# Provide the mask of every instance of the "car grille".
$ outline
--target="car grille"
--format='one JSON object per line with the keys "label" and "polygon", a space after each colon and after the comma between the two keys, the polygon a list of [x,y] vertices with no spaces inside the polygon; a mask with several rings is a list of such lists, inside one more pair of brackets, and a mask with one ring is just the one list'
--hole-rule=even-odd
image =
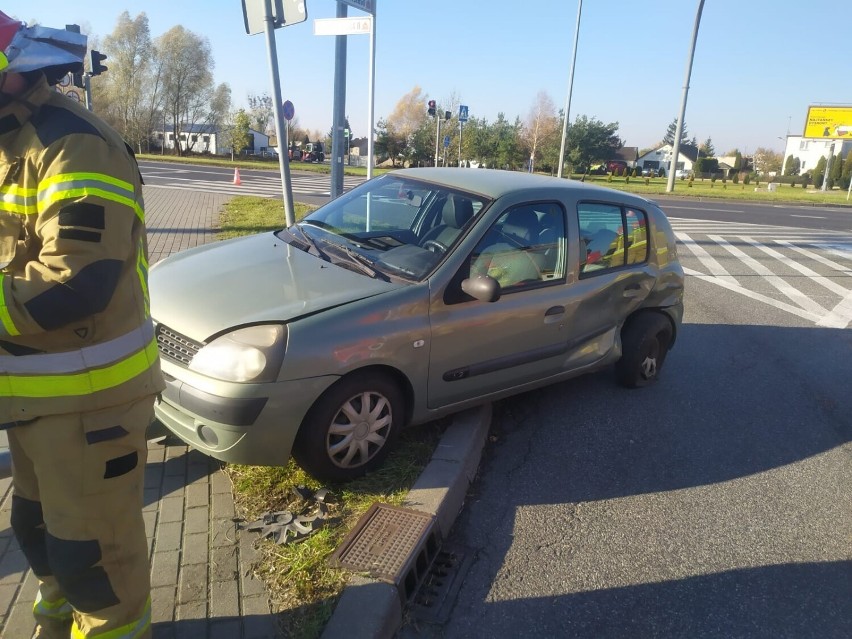
{"label": "car grille", "polygon": [[191,360],[203,345],[177,332],[162,324],[158,324],[156,328],[156,335],[159,352],[164,357],[181,364],[188,366]]}

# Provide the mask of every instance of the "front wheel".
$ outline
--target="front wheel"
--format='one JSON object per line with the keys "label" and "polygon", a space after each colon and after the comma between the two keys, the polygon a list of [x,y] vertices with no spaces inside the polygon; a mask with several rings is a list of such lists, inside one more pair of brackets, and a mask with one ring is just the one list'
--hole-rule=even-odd
{"label": "front wheel", "polygon": [[298,464],[307,472],[318,480],[330,482],[343,482],[352,480],[380,466],[392,448],[404,421],[404,398],[397,385],[385,375],[374,373],[343,378],[327,390],[316,402],[307,415],[294,442],[293,455]]}
{"label": "front wheel", "polygon": [[668,319],[659,313],[647,312],[636,317],[622,328],[622,357],[616,364],[616,375],[620,384],[628,388],[644,387],[655,382],[660,374],[672,337],[672,328]]}

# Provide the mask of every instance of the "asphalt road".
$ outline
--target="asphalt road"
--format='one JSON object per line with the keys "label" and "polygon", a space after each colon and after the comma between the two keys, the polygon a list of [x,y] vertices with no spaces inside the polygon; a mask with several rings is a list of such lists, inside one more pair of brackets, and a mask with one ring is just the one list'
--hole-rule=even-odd
{"label": "asphalt road", "polygon": [[[698,222],[687,233],[728,272],[724,277],[706,276],[707,264],[684,246],[680,258],[693,275],[687,278],[686,320],[657,386],[630,391],[619,388],[606,372],[509,399],[496,406],[491,435],[476,482],[448,543],[463,546],[473,563],[448,605],[433,607],[433,617],[410,617],[402,637],[589,637],[852,637],[852,329],[852,235],[826,237],[818,233],[790,241],[800,231],[762,227],[761,247],[789,251],[782,261],[742,239],[743,227],[713,222],[700,237]],[[807,320],[801,309],[815,306],[844,314],[833,328],[816,314]],[[809,245],[809,259],[774,240]],[[811,275],[789,264],[795,255]]]}

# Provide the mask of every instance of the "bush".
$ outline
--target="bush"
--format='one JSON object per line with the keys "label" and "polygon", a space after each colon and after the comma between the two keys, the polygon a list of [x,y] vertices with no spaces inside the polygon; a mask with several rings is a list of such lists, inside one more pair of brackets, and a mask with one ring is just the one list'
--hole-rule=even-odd
{"label": "bush", "polygon": [[665,174],[665,169],[661,167],[658,172],[658,177],[665,177],[666,173]]}
{"label": "bush", "polygon": [[611,183],[613,180],[613,173],[609,173],[608,176],[607,181]]}
{"label": "bush", "polygon": [[744,177],[743,181],[744,185],[749,185],[751,180],[751,176],[750,174],[746,174]]}
{"label": "bush", "polygon": [[806,173],[800,177],[800,182],[803,188],[806,188],[809,182],[810,176]]}
{"label": "bush", "polygon": [[735,172],[732,178],[733,185],[734,184],[739,184],[739,173],[737,172]]}
{"label": "bush", "polygon": [[639,171],[638,167],[634,167],[632,174],[632,177],[638,177],[639,175]]}
{"label": "bush", "polygon": [[625,183],[628,184],[629,184],[630,178],[629,174],[628,176],[627,174],[625,177]]}

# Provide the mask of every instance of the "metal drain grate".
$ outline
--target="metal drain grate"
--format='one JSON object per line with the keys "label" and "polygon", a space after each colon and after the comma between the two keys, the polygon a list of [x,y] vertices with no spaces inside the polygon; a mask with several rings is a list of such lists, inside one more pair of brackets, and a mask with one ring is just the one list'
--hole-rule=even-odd
{"label": "metal drain grate", "polygon": [[393,584],[397,587],[403,605],[410,601],[425,578],[440,549],[441,541],[435,516],[424,512],[379,503],[375,503],[361,518],[330,558],[331,564],[358,572],[365,572],[374,578]]}
{"label": "metal drain grate", "polygon": [[473,562],[474,554],[469,548],[456,544],[446,544],[439,552],[431,568],[410,605],[410,615],[423,623],[443,624],[448,620],[450,611],[467,573]]}

